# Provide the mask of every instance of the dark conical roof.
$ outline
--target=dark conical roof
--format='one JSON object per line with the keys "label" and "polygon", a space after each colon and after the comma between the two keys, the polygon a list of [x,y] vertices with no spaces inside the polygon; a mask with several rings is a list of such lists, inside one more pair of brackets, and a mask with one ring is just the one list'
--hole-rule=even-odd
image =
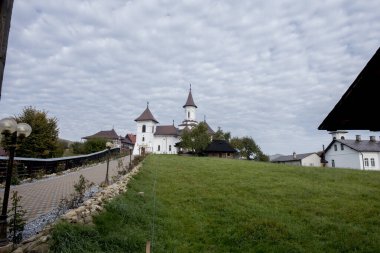
{"label": "dark conical roof", "polygon": [[186,102],[184,106],[182,107],[185,108],[187,106],[192,106],[197,108],[197,107],[194,102],[192,95],[191,89],[190,89],[188,97]]}
{"label": "dark conical roof", "polygon": [[136,122],[141,121],[152,121],[156,123],[159,123],[154,117],[150,110],[149,111],[149,106],[147,106],[147,107],[144,111],[139,117],[135,119]]}

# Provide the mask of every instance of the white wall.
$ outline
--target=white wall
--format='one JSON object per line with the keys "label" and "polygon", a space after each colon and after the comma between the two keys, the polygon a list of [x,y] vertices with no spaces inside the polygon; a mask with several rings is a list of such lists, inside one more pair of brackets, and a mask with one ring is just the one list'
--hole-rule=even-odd
{"label": "white wall", "polygon": [[[345,145],[344,146],[344,150],[341,150],[341,143],[337,142],[334,142],[329,150],[325,153],[325,158],[328,162],[326,166],[328,167],[332,167],[332,160],[336,161],[335,162],[335,167],[340,168],[346,168],[361,169],[363,168],[362,163],[362,159],[360,153],[352,149]],[[334,150],[334,145],[337,145],[337,151]]]}
{"label": "white wall", "polygon": [[[153,153],[158,154],[177,154],[177,149],[175,146],[176,143],[180,141],[179,138],[172,136],[155,136],[153,144]],[[158,150],[158,145],[160,145],[160,150]],[[170,147],[171,145],[171,149],[170,151]]]}
{"label": "white wall", "polygon": [[[196,121],[196,108],[192,106],[186,106],[185,109],[185,119],[188,120]],[[190,113],[190,118],[189,116]]]}
{"label": "white wall", "polygon": [[321,158],[316,154],[312,154],[308,156],[301,160],[302,167],[303,166],[309,166],[320,167],[321,165]]}
{"label": "white wall", "polygon": [[[366,170],[380,170],[380,166],[379,161],[380,163],[379,156],[380,156],[379,152],[363,152],[363,162],[365,158],[368,158],[368,165],[367,167],[364,162],[364,168]],[[375,166],[372,166],[371,162],[371,158],[373,158],[375,163]]]}
{"label": "white wall", "polygon": [[[156,129],[156,123],[152,121],[140,121],[142,122],[137,122],[137,126],[136,141],[135,146],[133,151],[133,155],[139,155],[140,153],[140,148],[144,147],[146,153],[153,152],[152,147],[153,147],[154,135],[153,135]],[[146,130],[144,133],[142,132],[143,126],[144,125],[146,126]]]}

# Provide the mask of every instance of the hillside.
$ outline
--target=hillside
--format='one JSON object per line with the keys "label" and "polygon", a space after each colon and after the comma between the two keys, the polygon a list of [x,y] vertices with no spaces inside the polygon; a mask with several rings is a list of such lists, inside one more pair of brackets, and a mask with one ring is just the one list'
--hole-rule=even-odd
{"label": "hillside", "polygon": [[[354,252],[374,252],[380,250],[380,173],[373,172],[337,169],[304,168],[246,161],[155,155],[147,157],[140,174],[133,180],[127,193],[108,205],[107,210],[95,219],[95,226],[86,227],[66,224],[60,224],[54,234],[54,251],[61,252],[144,252],[146,241],[152,241],[153,252]],[[138,192],[145,192],[143,196]]]}

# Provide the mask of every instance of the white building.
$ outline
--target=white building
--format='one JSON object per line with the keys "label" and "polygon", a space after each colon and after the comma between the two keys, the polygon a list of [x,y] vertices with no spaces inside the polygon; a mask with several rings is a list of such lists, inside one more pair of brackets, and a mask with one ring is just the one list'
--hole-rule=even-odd
{"label": "white building", "polygon": [[[144,112],[139,117],[134,120],[137,122],[137,128],[136,141],[133,152],[134,155],[149,153],[162,154],[178,154],[178,149],[175,145],[180,142],[180,135],[182,130],[186,128],[191,129],[198,124],[196,117],[196,111],[197,107],[194,102],[191,90],[191,87],[190,89],[187,100],[183,107],[185,111],[185,120],[177,127],[174,126],[174,121],[172,125],[159,125],[159,122],[154,117],[150,110],[148,105]],[[213,134],[214,132],[207,123],[206,124],[209,129],[209,133]]]}
{"label": "white building", "polygon": [[294,151],[293,155],[281,156],[278,157],[272,160],[273,163],[277,163],[291,165],[301,166],[305,166],[320,167],[321,165],[321,157],[316,153],[312,153],[296,154]]}
{"label": "white building", "polygon": [[370,140],[362,140],[360,136],[361,135],[357,135],[355,140],[351,140],[345,139],[344,133],[348,133],[343,131],[337,131],[329,133],[334,137],[332,141],[326,149],[325,152],[325,158],[328,167],[347,168],[357,169],[364,170],[380,170],[380,142],[376,140],[376,136],[370,136]]}

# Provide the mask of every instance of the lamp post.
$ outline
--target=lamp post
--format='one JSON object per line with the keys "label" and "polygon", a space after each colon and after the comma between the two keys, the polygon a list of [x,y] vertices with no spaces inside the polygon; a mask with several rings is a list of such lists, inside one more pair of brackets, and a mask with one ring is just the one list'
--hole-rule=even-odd
{"label": "lamp post", "polygon": [[106,171],[105,184],[108,185],[109,185],[109,168],[110,154],[110,150],[112,146],[113,146],[111,142],[107,142],[106,145],[107,151],[108,149],[107,156],[107,164]]}
{"label": "lamp post", "polygon": [[0,121],[0,134],[4,136],[2,136],[2,144],[5,144],[4,149],[8,152],[9,156],[6,174],[6,181],[5,185],[3,201],[2,210],[0,217],[0,246],[4,246],[8,244],[7,233],[7,212],[9,196],[13,165],[16,147],[17,145],[17,139],[21,140],[31,134],[32,130],[29,124],[23,123],[17,123],[15,119],[11,118],[5,118]]}

